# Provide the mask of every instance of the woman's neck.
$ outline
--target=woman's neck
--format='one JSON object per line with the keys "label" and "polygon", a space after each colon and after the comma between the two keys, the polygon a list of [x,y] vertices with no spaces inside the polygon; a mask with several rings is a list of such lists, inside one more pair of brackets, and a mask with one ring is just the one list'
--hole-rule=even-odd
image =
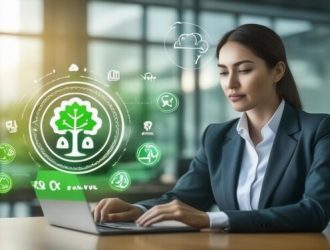
{"label": "woman's neck", "polygon": [[247,118],[248,122],[249,130],[250,137],[254,144],[255,145],[257,145],[262,139],[261,130],[267,123],[271,118],[277,109],[280,104],[281,100],[277,98],[273,102],[269,102],[265,105],[261,107],[256,107],[250,110],[246,111]]}

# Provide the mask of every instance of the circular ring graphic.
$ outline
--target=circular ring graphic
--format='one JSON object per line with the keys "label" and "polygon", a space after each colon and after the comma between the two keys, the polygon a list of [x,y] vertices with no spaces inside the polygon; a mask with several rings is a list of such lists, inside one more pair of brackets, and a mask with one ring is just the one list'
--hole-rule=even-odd
{"label": "circular ring graphic", "polygon": [[10,176],[4,173],[0,173],[0,193],[2,194],[7,193],[11,190],[13,186],[13,182]]}
{"label": "circular ring graphic", "polygon": [[138,161],[144,165],[149,166],[153,166],[157,164],[160,160],[161,156],[161,152],[159,148],[155,144],[151,143],[144,143],[137,149],[136,156]]}
{"label": "circular ring graphic", "polygon": [[130,187],[131,183],[131,179],[129,175],[126,171],[121,170],[116,172],[110,177],[109,182],[109,184],[112,189],[118,191],[124,191],[128,189]]}
{"label": "circular ring graphic", "polygon": [[14,147],[9,144],[5,143],[0,143],[0,163],[4,164],[8,164],[12,162],[15,158],[16,154],[16,151]]}
{"label": "circular ring graphic", "polygon": [[123,147],[126,128],[126,117],[120,105],[123,105],[102,88],[92,83],[81,81],[70,81],[66,82],[62,82],[46,90],[41,96],[36,98],[32,111],[29,118],[29,134],[30,140],[34,149],[41,160],[51,167],[60,171],[68,173],[81,174],[92,172],[100,168],[110,161],[114,161],[115,157]]}

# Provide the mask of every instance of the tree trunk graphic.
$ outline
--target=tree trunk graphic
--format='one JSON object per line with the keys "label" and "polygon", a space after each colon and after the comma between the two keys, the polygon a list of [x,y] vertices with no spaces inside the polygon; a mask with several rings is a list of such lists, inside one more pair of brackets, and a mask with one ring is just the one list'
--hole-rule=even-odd
{"label": "tree trunk graphic", "polygon": [[[78,147],[78,136],[79,134],[87,124],[86,122],[78,126],[77,123],[78,120],[83,117],[83,114],[79,115],[77,115],[78,109],[75,108],[73,111],[74,111],[74,114],[72,115],[70,114],[66,114],[73,120],[73,124],[72,129],[68,130],[72,135],[72,151],[65,155],[75,157],[84,156],[85,154],[79,152]],[[63,122],[64,125],[70,126],[69,123],[68,125],[65,119]]]}
{"label": "tree trunk graphic", "polygon": [[78,146],[78,137],[79,133],[83,130],[80,129],[78,130],[69,130],[69,131],[72,135],[72,151],[69,153],[65,155],[75,157],[83,156],[86,154],[84,154],[80,152],[79,153]]}

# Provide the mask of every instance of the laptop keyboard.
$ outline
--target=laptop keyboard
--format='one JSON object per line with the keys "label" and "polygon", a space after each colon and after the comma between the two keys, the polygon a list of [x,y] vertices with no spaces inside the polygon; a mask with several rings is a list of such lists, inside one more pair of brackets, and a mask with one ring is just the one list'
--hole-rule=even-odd
{"label": "laptop keyboard", "polygon": [[125,229],[129,230],[134,229],[134,230],[139,229],[143,229],[143,230],[147,229],[145,227],[141,227],[136,224],[133,222],[100,222],[102,223],[97,223],[98,226],[110,228],[119,229]]}

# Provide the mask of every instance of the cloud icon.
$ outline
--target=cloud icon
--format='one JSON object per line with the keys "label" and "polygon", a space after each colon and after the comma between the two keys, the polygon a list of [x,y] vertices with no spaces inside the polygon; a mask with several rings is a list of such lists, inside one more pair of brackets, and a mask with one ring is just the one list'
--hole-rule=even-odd
{"label": "cloud icon", "polygon": [[194,50],[198,50],[200,54],[204,54],[208,50],[209,46],[208,44],[199,33],[182,33],[175,42],[173,46],[176,49],[183,49]]}
{"label": "cloud icon", "polygon": [[71,64],[68,70],[71,72],[75,72],[79,71],[79,67],[75,64]]}

